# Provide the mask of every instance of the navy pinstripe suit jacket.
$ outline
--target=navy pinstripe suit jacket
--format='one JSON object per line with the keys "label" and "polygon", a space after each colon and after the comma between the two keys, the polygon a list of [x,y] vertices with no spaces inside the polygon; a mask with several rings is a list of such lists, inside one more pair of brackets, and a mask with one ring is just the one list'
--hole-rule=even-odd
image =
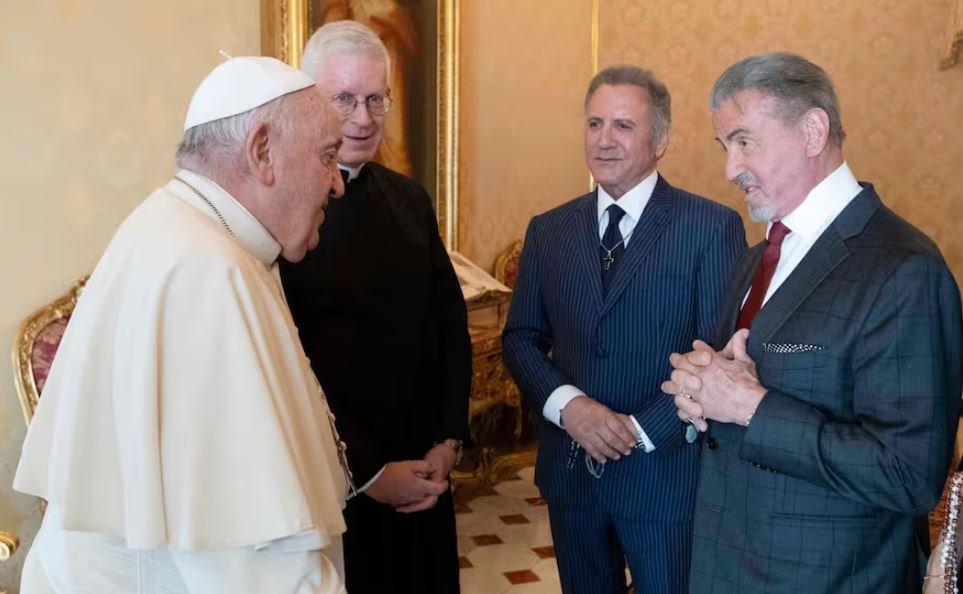
{"label": "navy pinstripe suit jacket", "polygon": [[608,465],[601,479],[593,478],[586,469],[581,450],[572,469],[567,468],[571,442],[566,432],[542,418],[535,480],[546,500],[576,505],[598,495],[601,504],[617,515],[669,522],[691,518],[698,458],[698,446],[683,447],[682,430],[672,399],[661,392],[660,385],[670,374],[669,353],[688,351],[694,338],[711,339],[731,268],[746,246],[742,221],[734,210],[670,186],[661,175],[616,271],[608,295],[603,299],[595,191],[533,218],[526,234],[515,291],[503,337],[503,357],[529,405],[540,413],[549,395],[561,385],[572,384],[618,413],[633,414],[658,450],[647,455],[641,450]]}
{"label": "navy pinstripe suit jacket", "polygon": [[[756,316],[751,326],[748,349],[767,392],[748,427],[711,422],[702,458],[695,518],[690,591],[695,594],[772,594],[804,592],[814,594],[903,594],[920,591],[920,571],[914,545],[914,516],[927,513],[938,501],[947,470],[959,412],[963,347],[959,290],[935,244],[883,205],[870,184],[839,215]],[[718,343],[728,340],[735,328],[738,312],[764,248],[764,242],[748,251],[737,267],[720,322]]]}

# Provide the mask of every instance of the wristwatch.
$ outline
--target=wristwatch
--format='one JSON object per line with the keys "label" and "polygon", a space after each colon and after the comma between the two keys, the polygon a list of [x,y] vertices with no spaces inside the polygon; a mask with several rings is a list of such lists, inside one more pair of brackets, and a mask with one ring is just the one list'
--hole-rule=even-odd
{"label": "wristwatch", "polygon": [[461,462],[463,454],[463,442],[459,439],[449,438],[437,443],[447,446],[455,452],[455,457],[454,466],[457,466]]}

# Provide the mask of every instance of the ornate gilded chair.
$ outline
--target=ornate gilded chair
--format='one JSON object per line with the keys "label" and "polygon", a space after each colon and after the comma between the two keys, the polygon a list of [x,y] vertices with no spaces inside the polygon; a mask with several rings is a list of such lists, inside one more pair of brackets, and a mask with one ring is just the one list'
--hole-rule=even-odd
{"label": "ornate gilded chair", "polygon": [[522,240],[515,240],[510,246],[497,256],[495,266],[495,278],[497,280],[510,288],[514,289],[517,278],[519,262],[523,244]]}
{"label": "ornate gilded chair", "polygon": [[31,314],[23,322],[15,335],[12,355],[13,361],[14,379],[25,421],[29,425],[66,326],[88,277],[84,276],[73,285],[67,294]]}
{"label": "ornate gilded chair", "polygon": [[[26,424],[30,423],[68,321],[75,307],[79,296],[89,276],[84,276],[73,285],[67,294],[29,315],[20,326],[15,335],[12,353],[14,381]],[[12,533],[0,531],[0,561],[6,561],[19,549],[19,539]]]}
{"label": "ornate gilded chair", "polygon": [[923,594],[938,594],[958,592],[958,585],[963,554],[963,532],[959,524],[961,520],[961,506],[963,506],[963,472],[959,469],[950,473],[944,487],[940,502],[929,516],[930,539],[933,544],[926,570],[926,577],[924,583]]}

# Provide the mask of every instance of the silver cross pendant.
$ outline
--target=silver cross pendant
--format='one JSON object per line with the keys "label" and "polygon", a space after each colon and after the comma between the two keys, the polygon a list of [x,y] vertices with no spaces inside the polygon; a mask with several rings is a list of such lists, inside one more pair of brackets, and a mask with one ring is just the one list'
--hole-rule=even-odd
{"label": "silver cross pendant", "polygon": [[607,250],[606,256],[601,260],[603,268],[606,272],[609,270],[614,261],[611,250]]}

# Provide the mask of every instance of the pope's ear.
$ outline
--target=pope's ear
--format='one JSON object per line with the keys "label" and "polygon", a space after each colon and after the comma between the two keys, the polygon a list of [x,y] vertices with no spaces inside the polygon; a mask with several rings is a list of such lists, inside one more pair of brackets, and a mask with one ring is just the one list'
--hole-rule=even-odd
{"label": "pope's ear", "polygon": [[255,125],[249,133],[244,147],[245,157],[252,174],[263,186],[274,186],[275,176],[272,148],[272,137],[267,123],[262,122]]}

